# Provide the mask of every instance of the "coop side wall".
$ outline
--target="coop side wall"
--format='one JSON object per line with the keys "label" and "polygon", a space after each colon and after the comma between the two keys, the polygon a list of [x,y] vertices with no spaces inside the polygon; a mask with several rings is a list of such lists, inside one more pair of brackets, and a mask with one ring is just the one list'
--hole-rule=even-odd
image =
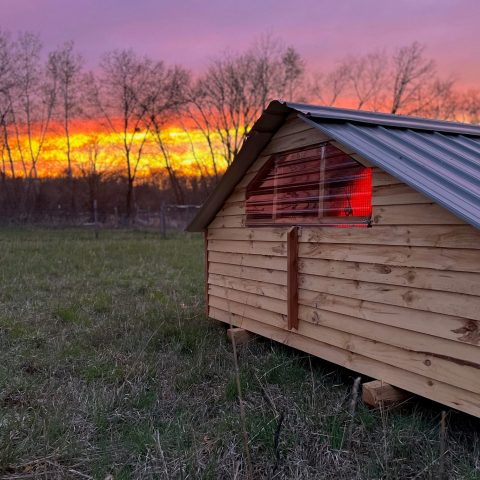
{"label": "coop side wall", "polygon": [[287,287],[286,228],[245,228],[245,188],[271,154],[318,143],[327,139],[322,134],[298,120],[292,120],[282,127],[243,178],[207,230],[208,311],[209,317],[241,327],[359,372],[480,417],[480,232],[419,193],[377,168],[373,168],[373,228],[354,228],[302,227],[299,234],[298,261],[299,326],[297,331],[287,330]]}

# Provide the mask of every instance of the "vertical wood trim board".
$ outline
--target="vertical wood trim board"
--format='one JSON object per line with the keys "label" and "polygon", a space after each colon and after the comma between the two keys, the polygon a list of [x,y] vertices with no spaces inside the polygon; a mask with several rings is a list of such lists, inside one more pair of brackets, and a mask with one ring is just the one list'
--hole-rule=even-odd
{"label": "vertical wood trim board", "polygon": [[208,292],[209,288],[208,281],[209,276],[208,259],[208,229],[205,229],[204,232],[204,293],[205,309],[205,313],[208,318],[209,314],[209,296]]}
{"label": "vertical wood trim board", "polygon": [[298,227],[292,227],[288,230],[287,237],[287,322],[289,331],[293,329],[297,330],[299,321],[298,316]]}

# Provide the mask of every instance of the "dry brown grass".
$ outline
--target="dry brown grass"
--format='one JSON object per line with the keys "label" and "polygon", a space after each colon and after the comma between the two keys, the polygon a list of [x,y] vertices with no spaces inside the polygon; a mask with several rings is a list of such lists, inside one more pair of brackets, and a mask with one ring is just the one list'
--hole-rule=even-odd
{"label": "dry brown grass", "polygon": [[[0,231],[0,477],[6,479],[22,478],[169,479],[244,479],[246,473],[232,352],[222,326],[203,317],[201,238],[178,236],[163,240],[154,233],[129,231],[102,232],[97,242],[92,232],[79,230],[12,229]],[[239,377],[242,389],[254,478],[291,479],[436,479],[439,473],[441,406],[420,400],[393,411],[370,411],[359,402],[350,430],[349,405],[354,373],[265,340],[258,340],[239,350]],[[479,421],[452,411],[447,416],[443,469],[449,479],[480,479]]]}

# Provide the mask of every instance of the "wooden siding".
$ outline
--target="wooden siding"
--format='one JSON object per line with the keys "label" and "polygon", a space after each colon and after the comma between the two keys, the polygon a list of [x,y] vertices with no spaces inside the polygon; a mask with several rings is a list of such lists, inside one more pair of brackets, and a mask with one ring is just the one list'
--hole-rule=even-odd
{"label": "wooden siding", "polygon": [[298,232],[298,330],[288,330],[287,275],[287,228],[245,228],[245,188],[271,154],[326,141],[326,137],[298,120],[291,120],[284,125],[245,175],[208,228],[208,287],[209,315],[218,320],[233,324],[420,395],[427,397],[471,414],[480,416],[480,231],[466,224],[426,197],[377,168],[373,168],[373,227],[368,229],[319,227],[301,227]]}

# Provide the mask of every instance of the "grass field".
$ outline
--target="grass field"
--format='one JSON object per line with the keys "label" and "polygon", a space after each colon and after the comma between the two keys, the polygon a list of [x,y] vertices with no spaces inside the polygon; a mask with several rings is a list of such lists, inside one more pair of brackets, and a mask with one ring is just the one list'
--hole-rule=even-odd
{"label": "grass field", "polygon": [[[105,231],[97,241],[90,230],[16,229],[0,229],[0,478],[118,479],[143,478],[215,479],[246,478],[242,438],[231,346],[226,340],[224,326],[205,318],[203,302],[203,249],[200,237],[177,236],[163,240],[157,233],[134,231]],[[359,403],[352,427],[351,447],[347,450],[348,406],[354,373],[265,340],[255,341],[239,352],[240,378],[246,404],[246,423],[255,478],[302,479],[438,479],[441,471],[439,421],[441,406],[418,399],[394,411],[371,411]],[[446,479],[480,479],[480,421],[449,410],[447,418],[447,449],[443,459]]]}

